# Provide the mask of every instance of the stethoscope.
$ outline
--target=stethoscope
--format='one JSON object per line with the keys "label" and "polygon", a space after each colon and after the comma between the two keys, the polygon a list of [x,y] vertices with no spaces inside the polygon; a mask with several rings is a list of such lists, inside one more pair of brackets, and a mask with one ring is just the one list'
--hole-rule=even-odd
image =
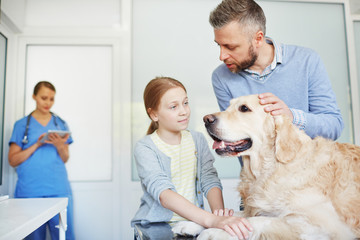
{"label": "stethoscope", "polygon": [[[24,137],[22,141],[23,144],[27,144],[29,142],[28,139],[28,133],[30,121],[31,116],[33,112],[31,112],[27,117],[26,127],[25,130]],[[61,130],[57,122],[56,118],[59,118],[63,123],[64,125],[65,123],[61,118],[54,114],[55,113],[50,112],[53,118],[54,123],[57,129],[60,130]]]}

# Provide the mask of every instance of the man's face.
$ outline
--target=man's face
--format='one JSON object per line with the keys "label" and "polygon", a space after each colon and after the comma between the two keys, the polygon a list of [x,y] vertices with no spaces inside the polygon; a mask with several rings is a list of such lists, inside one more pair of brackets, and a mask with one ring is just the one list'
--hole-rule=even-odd
{"label": "man's face", "polygon": [[256,62],[258,55],[255,51],[253,44],[248,35],[244,34],[240,27],[239,23],[233,21],[219,29],[214,29],[215,38],[215,42],[220,46],[220,60],[224,62],[227,66],[231,72],[236,73],[240,72],[241,70],[249,68]]}

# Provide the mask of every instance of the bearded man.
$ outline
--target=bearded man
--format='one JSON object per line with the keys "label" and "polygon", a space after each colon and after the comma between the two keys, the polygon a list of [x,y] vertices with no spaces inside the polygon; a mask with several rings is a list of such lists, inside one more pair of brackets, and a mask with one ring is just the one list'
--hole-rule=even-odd
{"label": "bearded man", "polygon": [[286,114],[297,127],[304,130],[311,137],[320,136],[335,140],[340,136],[344,126],[342,117],[328,76],[324,65],[318,54],[313,50],[302,47],[278,43],[273,39],[266,36],[266,19],[262,9],[254,0],[223,0],[210,14],[209,21],[214,30],[215,41],[220,48],[220,59],[223,63],[214,70],[212,76],[212,84],[221,112],[227,108],[231,99],[244,95],[259,94],[259,100],[261,104],[266,105],[263,109],[273,115]]}

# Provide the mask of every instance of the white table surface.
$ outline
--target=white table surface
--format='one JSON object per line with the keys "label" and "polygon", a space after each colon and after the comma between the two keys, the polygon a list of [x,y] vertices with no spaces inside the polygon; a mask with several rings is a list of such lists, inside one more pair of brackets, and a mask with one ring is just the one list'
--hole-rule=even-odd
{"label": "white table surface", "polygon": [[68,198],[32,198],[20,199],[7,199],[0,202],[0,240],[20,240],[24,238],[50,219],[59,213],[64,213],[62,215],[65,219],[65,229],[60,228],[60,232],[66,230],[66,209],[68,202]]}

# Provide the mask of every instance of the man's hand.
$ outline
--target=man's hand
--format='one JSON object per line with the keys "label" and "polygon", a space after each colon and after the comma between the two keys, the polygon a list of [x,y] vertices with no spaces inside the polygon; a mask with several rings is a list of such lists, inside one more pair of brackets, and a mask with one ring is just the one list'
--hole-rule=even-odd
{"label": "man's hand", "polygon": [[283,114],[288,116],[292,122],[293,120],[293,115],[289,108],[288,107],[283,101],[273,94],[271,93],[261,93],[263,94],[259,94],[260,104],[263,105],[269,105],[264,108],[265,113],[266,112],[269,112],[274,116]]}

